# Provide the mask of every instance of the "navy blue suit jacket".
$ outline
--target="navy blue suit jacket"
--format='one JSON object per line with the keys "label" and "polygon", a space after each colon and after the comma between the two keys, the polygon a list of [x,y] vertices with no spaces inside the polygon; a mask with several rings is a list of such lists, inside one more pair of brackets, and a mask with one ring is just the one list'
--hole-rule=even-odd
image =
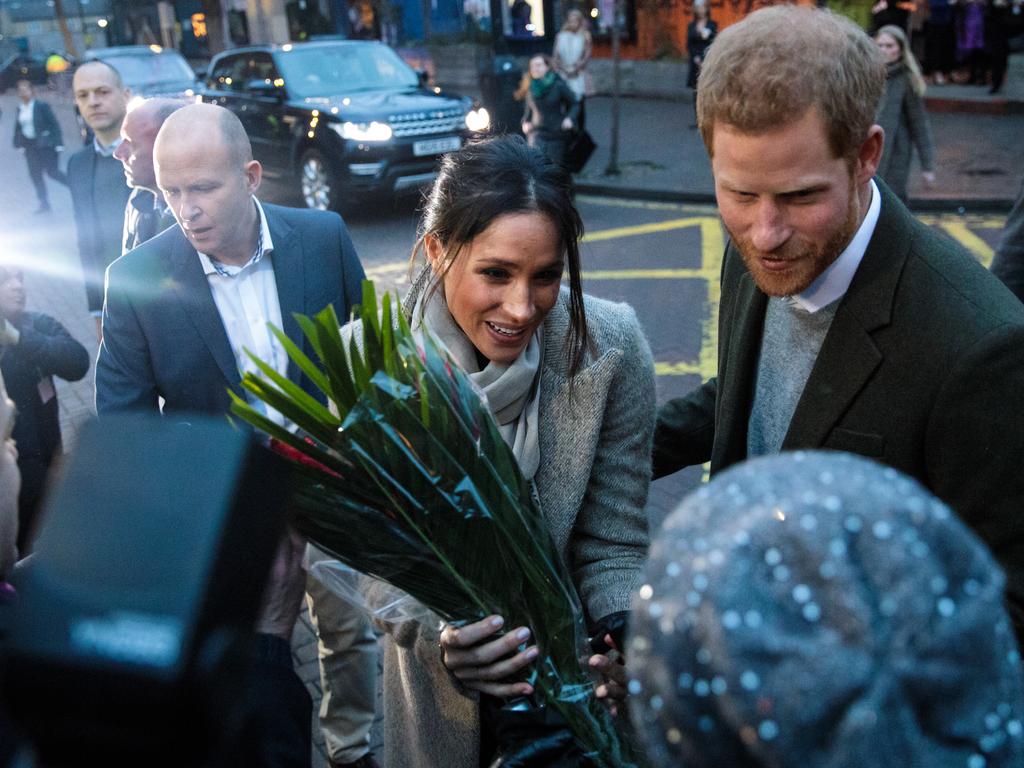
{"label": "navy blue suit jacket", "polygon": [[[230,407],[229,388],[241,394],[240,377],[230,344],[196,251],[177,224],[112,263],[107,271],[102,341],[96,367],[96,406],[99,414],[123,411],[157,411],[159,397],[164,398],[164,415],[191,413],[225,414]],[[293,313],[312,315],[332,304],[341,320],[347,319],[353,305],[360,300],[363,271],[343,221],[338,214],[263,205],[274,246],[272,257],[284,329],[287,335],[310,355]],[[288,376],[316,396],[314,385],[290,361]]]}

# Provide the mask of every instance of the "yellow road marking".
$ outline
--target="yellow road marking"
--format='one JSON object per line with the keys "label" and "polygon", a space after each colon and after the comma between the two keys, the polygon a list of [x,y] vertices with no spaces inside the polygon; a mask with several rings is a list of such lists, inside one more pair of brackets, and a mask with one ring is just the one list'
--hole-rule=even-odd
{"label": "yellow road marking", "polygon": [[942,221],[939,226],[973,254],[985,267],[989,266],[994,255],[991,247],[969,229],[963,222],[955,221]]}
{"label": "yellow road marking", "polygon": [[[699,216],[624,227],[613,228],[592,232],[584,236],[582,241],[586,243],[669,231],[691,227],[699,224],[709,217]],[[717,218],[713,221],[718,222]]]}
{"label": "yellow road marking", "polygon": [[582,274],[583,278],[589,280],[623,280],[646,279],[689,279],[702,278],[706,275],[702,268],[684,268],[682,269],[635,269],[613,270],[585,270]]}

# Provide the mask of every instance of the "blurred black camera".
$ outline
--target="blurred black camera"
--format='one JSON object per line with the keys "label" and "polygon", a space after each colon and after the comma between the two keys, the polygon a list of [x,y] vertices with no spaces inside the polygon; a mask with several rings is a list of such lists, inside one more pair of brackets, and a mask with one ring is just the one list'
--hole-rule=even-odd
{"label": "blurred black camera", "polygon": [[257,444],[250,431],[236,431],[224,420],[197,420],[185,425],[154,417],[110,417],[87,425],[45,505],[44,526],[32,558],[11,577],[19,597],[2,618],[3,693],[7,713],[45,766],[135,763],[182,766],[230,764],[217,755],[230,755],[242,727],[237,705],[245,680],[253,626],[277,545],[283,535],[288,476],[281,460]]}

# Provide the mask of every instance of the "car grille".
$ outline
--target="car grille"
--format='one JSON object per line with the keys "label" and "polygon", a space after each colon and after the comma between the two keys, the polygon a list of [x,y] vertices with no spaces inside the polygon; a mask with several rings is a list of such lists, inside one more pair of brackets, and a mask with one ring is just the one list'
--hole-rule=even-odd
{"label": "car grille", "polygon": [[388,122],[392,128],[394,136],[400,138],[435,134],[450,133],[460,130],[464,125],[465,116],[463,110],[459,108],[444,109],[388,116]]}

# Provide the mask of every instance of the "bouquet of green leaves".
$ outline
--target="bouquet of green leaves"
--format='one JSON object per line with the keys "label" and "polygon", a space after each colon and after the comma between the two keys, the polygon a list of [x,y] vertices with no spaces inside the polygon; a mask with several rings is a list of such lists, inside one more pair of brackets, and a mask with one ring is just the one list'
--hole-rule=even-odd
{"label": "bouquet of green leaves", "polygon": [[262,374],[245,374],[242,387],[300,427],[296,435],[284,429],[236,395],[232,411],[285,446],[294,463],[296,485],[291,505],[291,523],[300,533],[351,568],[400,588],[449,622],[467,623],[500,613],[509,626],[528,625],[540,652],[531,678],[533,706],[552,708],[564,719],[583,752],[600,768],[622,768],[636,763],[603,704],[594,698],[592,681],[583,666],[587,638],[581,604],[544,519],[479,390],[429,333],[413,332],[398,307],[386,294],[378,306],[373,283],[365,282],[363,292],[361,343],[343,341],[335,311],[330,307],[313,318],[297,317],[316,359],[315,363],[279,330],[273,329],[291,358],[335,407],[337,414],[265,363],[253,358]]}

